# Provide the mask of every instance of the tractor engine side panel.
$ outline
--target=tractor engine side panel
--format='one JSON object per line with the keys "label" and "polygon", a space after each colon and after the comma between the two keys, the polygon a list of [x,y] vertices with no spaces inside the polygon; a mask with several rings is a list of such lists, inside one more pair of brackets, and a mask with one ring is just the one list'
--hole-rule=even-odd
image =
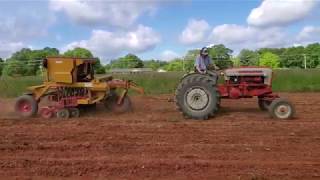
{"label": "tractor engine side panel", "polygon": [[227,69],[224,74],[225,78],[225,83],[219,86],[218,88],[220,92],[221,97],[234,99],[241,98],[246,98],[256,96],[265,96],[272,93],[271,85],[272,71],[271,69],[267,68],[246,67],[244,68],[237,68]]}
{"label": "tractor engine side panel", "polygon": [[[271,86],[272,74],[272,70],[269,68],[248,67],[247,67],[242,67],[244,68],[237,68],[227,69],[225,72],[225,79],[226,81],[230,80],[231,77],[247,77],[248,80],[253,80],[255,79],[251,77],[263,77],[263,84]],[[257,80],[256,78],[255,82]],[[252,78],[249,78],[250,77]]]}

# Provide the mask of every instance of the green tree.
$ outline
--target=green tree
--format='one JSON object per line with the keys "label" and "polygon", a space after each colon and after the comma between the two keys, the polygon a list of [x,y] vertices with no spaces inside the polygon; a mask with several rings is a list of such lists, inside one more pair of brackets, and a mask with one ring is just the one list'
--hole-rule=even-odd
{"label": "green tree", "polygon": [[260,61],[259,65],[262,66],[266,66],[272,68],[279,68],[280,64],[280,60],[279,56],[270,52],[266,52],[262,54],[261,55]]}
{"label": "green tree", "polygon": [[27,67],[26,65],[23,61],[13,60],[9,60],[11,61],[6,61],[6,64],[3,69],[3,75],[14,76],[19,76],[28,75],[27,72],[29,69],[28,65]]}
{"label": "green tree", "polygon": [[270,52],[279,56],[279,57],[283,54],[286,49],[287,48],[262,48],[256,51],[260,54],[262,54],[266,52]]}
{"label": "green tree", "polygon": [[164,66],[168,64],[168,62],[157,60],[151,60],[147,61],[142,62],[144,63],[144,67],[149,68],[151,68],[153,70],[157,70],[164,67]]}
{"label": "green tree", "polygon": [[104,68],[105,68],[106,71],[110,71],[112,68],[111,64],[109,63],[110,64],[106,64]]}
{"label": "green tree", "polygon": [[[78,47],[71,50],[66,51],[64,54],[65,57],[84,58],[94,58],[94,56],[90,50],[83,48]],[[99,58],[96,58],[97,61],[96,62],[94,65],[95,73],[99,74],[103,74],[107,72],[106,71]]]}
{"label": "green tree", "polygon": [[231,56],[233,52],[232,50],[226,47],[222,44],[218,44],[220,45],[215,45],[209,48],[208,47],[209,53],[209,54],[212,58],[214,62],[219,68],[224,69],[225,69],[232,66],[233,65],[231,60]]}
{"label": "green tree", "polygon": [[240,61],[240,65],[245,66],[255,66],[259,64],[259,54],[257,52],[250,50],[246,49],[242,49],[240,53],[238,57],[239,57]]}
{"label": "green tree", "polygon": [[95,73],[98,74],[105,74],[106,73],[106,69],[101,63],[100,59],[98,58],[96,58],[97,60],[95,64],[94,65]]}
{"label": "green tree", "polygon": [[196,59],[199,55],[200,54],[200,50],[198,49],[194,49],[196,50],[189,50],[186,54],[184,58],[183,64],[185,72],[186,71],[193,71],[194,69],[194,64]]}
{"label": "green tree", "polygon": [[28,48],[24,48],[19,51],[15,52],[11,57],[7,59],[7,63],[3,71],[5,72],[3,73],[10,76],[19,75],[35,75],[37,70],[39,67],[40,62],[36,62],[33,58],[32,54],[32,50]]}
{"label": "green tree", "polygon": [[232,57],[231,60],[233,64],[233,66],[238,67],[242,66],[241,65],[240,60],[240,58],[236,57]]}
{"label": "green tree", "polygon": [[33,50],[31,53],[31,59],[43,59],[47,57],[50,57],[59,56],[59,50],[55,48],[45,47],[44,49],[40,50]]}
{"label": "green tree", "polygon": [[184,71],[185,71],[189,72],[194,70],[194,66],[195,60],[190,60],[187,59],[183,60],[183,67]]}
{"label": "green tree", "polygon": [[38,50],[33,50],[29,53],[31,53],[30,59],[28,63],[29,64],[27,67],[25,75],[39,75],[41,63],[43,63],[40,61],[46,58],[46,57],[50,57],[59,56],[59,50],[55,48],[45,47],[44,49]]}
{"label": "green tree", "polygon": [[305,49],[307,61],[307,67],[310,68],[315,68],[320,65],[320,45],[319,43],[315,43],[313,44],[309,44]]}
{"label": "green tree", "polygon": [[300,47],[292,47],[286,48],[284,52],[281,54],[280,59],[280,65],[281,67],[285,67],[289,68],[296,67],[303,68],[304,66],[304,60],[305,48],[302,46],[298,46]]}
{"label": "green tree", "polygon": [[112,61],[111,62],[111,67],[114,68],[143,68],[144,66],[143,61],[137,56],[133,54],[127,54],[127,55],[116,60]]}
{"label": "green tree", "polygon": [[92,53],[87,49],[78,47],[76,48],[75,48],[71,50],[66,51],[63,55],[66,57],[82,58],[92,58],[94,57]]}
{"label": "green tree", "polygon": [[200,52],[200,50],[198,49],[194,49],[196,50],[189,50],[186,54],[184,58],[186,59],[184,60],[191,60],[195,61],[195,59],[199,56]]}
{"label": "green tree", "polygon": [[184,66],[183,61],[183,60],[178,58],[176,59],[175,59],[169,62],[169,64],[167,64],[164,68],[165,70],[170,71],[182,71],[183,69],[183,64]]}
{"label": "green tree", "polygon": [[46,48],[39,50],[32,50],[28,48],[24,48],[19,51],[15,52],[11,57],[7,59],[7,64],[4,70],[4,73],[11,76],[14,75],[26,75],[24,76],[31,75],[37,75],[37,71],[38,73],[41,64],[41,60],[49,56],[58,56],[59,52],[56,48],[52,48],[46,47]]}

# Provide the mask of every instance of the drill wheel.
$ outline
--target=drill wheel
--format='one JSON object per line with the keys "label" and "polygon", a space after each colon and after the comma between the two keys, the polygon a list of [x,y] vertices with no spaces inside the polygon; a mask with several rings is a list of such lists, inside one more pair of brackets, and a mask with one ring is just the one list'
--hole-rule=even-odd
{"label": "drill wheel", "polygon": [[56,113],[57,118],[62,119],[68,119],[70,117],[70,113],[68,109],[64,108],[63,109],[59,109]]}
{"label": "drill wheel", "polygon": [[69,111],[71,118],[76,118],[80,117],[80,110],[77,108],[70,108]]}

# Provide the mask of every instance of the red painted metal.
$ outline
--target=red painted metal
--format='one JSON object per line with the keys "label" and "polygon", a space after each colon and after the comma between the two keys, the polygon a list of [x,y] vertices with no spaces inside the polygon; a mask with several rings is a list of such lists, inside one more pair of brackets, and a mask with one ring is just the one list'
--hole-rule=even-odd
{"label": "red painted metal", "polygon": [[51,107],[43,107],[40,112],[41,117],[46,118],[44,119],[48,119],[52,118],[55,111],[55,109]]}
{"label": "red painted metal", "polygon": [[263,71],[259,70],[241,70],[237,72],[241,73],[239,74],[244,73],[261,73],[262,75]]}
{"label": "red painted metal", "polygon": [[32,110],[32,106],[31,103],[30,103],[27,101],[21,101],[18,106],[18,110],[21,112],[30,112]]}
{"label": "red painted metal", "polygon": [[74,108],[78,106],[78,100],[81,99],[86,99],[90,97],[90,92],[88,89],[84,88],[77,88],[60,86],[56,86],[55,89],[56,94],[50,95],[49,94],[48,99],[51,103],[51,105],[46,107],[42,107],[40,111],[40,115],[45,118],[50,118],[59,110],[65,108]]}
{"label": "red painted metal", "polygon": [[229,93],[229,97],[233,99],[237,99],[241,97],[241,93],[240,89],[235,87],[231,87]]}
{"label": "red painted metal", "polygon": [[130,81],[128,81],[117,79],[112,79],[114,80],[110,81],[107,82],[109,87],[111,88],[109,89],[118,88],[123,88],[124,90],[128,90],[130,88],[142,94],[144,94],[144,89],[139,87],[134,83]]}
{"label": "red painted metal", "polygon": [[[244,98],[248,98],[256,96],[267,101],[271,101],[280,96],[277,95],[272,93],[272,89],[271,85],[268,85],[264,84],[264,80],[261,76],[257,75],[258,76],[242,76],[234,77],[234,79],[229,78],[231,79],[225,81],[224,84],[219,84],[218,86],[218,90],[220,94],[221,98],[229,98],[233,99]],[[243,73],[258,73],[256,70],[251,72],[246,71]],[[242,73],[241,69],[239,72]]]}

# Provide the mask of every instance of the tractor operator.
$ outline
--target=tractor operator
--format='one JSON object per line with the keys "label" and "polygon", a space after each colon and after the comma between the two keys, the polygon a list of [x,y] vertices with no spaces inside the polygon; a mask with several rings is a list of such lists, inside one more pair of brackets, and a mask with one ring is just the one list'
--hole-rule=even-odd
{"label": "tractor operator", "polygon": [[207,70],[215,69],[219,69],[212,61],[211,57],[209,56],[208,49],[205,47],[203,47],[200,51],[200,55],[198,56],[197,57],[195,61],[195,71],[199,73],[204,74],[208,71]]}

